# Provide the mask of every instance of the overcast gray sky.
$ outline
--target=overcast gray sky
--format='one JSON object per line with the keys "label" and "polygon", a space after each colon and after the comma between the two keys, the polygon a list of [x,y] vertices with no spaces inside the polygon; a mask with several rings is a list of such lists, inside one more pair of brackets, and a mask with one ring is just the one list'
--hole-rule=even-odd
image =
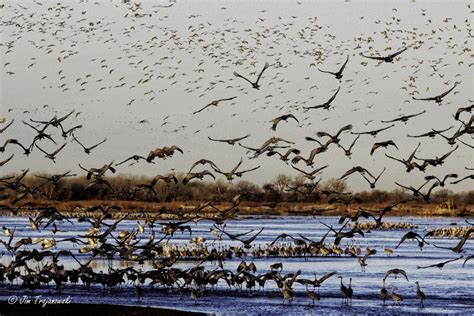
{"label": "overcast gray sky", "polygon": [[[65,128],[80,124],[85,127],[74,134],[84,143],[89,146],[107,137],[108,141],[87,156],[76,143],[70,141],[54,163],[36,149],[28,158],[13,145],[0,155],[0,161],[15,153],[15,159],[0,168],[1,175],[29,167],[34,171],[61,172],[71,169],[79,173],[78,163],[88,167],[98,167],[112,160],[121,161],[133,154],[146,155],[154,148],[175,144],[185,151],[169,159],[118,167],[119,173],[154,175],[167,173],[172,168],[183,171],[200,158],[212,159],[222,170],[230,170],[244,156],[243,169],[261,165],[259,170],[245,175],[242,179],[262,184],[281,173],[296,174],[294,170],[275,156],[250,159],[244,148],[210,141],[206,137],[229,138],[252,134],[241,143],[256,148],[273,135],[294,141],[305,157],[316,145],[303,139],[320,131],[334,132],[344,125],[353,124],[354,133],[388,126],[380,121],[393,119],[403,114],[426,113],[379,134],[376,138],[364,135],[357,142],[351,159],[347,158],[342,150],[333,144],[328,151],[316,156],[315,167],[330,165],[322,174],[322,178],[339,177],[348,169],[359,164],[376,174],[388,167],[378,184],[381,189],[395,189],[394,181],[415,186],[423,184],[423,173],[415,170],[407,174],[403,165],[385,157],[384,153],[406,159],[421,139],[422,143],[417,156],[425,158],[440,156],[453,148],[442,137],[417,139],[407,138],[407,134],[418,134],[454,126],[446,135],[450,136],[462,125],[452,117],[458,108],[471,105],[473,98],[472,10],[468,1],[412,2],[368,1],[179,1],[168,8],[170,2],[131,1],[139,6],[118,2],[71,1],[57,5],[57,1],[3,1],[0,56],[2,63],[0,117],[16,122],[0,136],[0,144],[10,137],[29,145],[35,133],[20,121],[31,119],[48,120],[54,115],[62,116],[72,110],[82,113],[65,121]],[[473,150],[460,143],[459,148],[441,167],[428,167],[426,173],[441,176],[452,171],[464,176],[470,173],[463,167],[474,167]],[[266,61],[272,66],[262,76],[260,90],[252,89],[249,83],[233,76],[233,70],[255,79]],[[387,55],[408,45],[412,46],[394,62],[382,64],[359,55]],[[304,112],[303,107],[324,103],[338,87],[342,88],[329,111],[321,109]],[[412,97],[430,97],[448,90],[456,82],[461,82],[438,106],[435,102],[415,101]],[[276,132],[270,131],[272,117],[293,113],[300,121],[281,122]],[[353,174],[347,181],[354,191],[368,190],[369,186],[359,174]],[[349,59],[342,82],[316,68],[337,71],[348,55]],[[393,139],[399,148],[378,149],[372,157],[369,153],[374,142]],[[238,98],[192,115],[195,111],[213,100],[234,96]],[[455,191],[472,189],[472,180],[447,187]],[[347,148],[356,136],[345,132],[340,143]],[[42,140],[39,145],[52,152],[58,146]],[[57,131],[51,129],[59,145],[65,142]],[[459,138],[472,146],[473,140],[468,134]],[[463,113],[461,119],[468,122],[471,114]],[[302,162],[297,167],[309,170]]]}

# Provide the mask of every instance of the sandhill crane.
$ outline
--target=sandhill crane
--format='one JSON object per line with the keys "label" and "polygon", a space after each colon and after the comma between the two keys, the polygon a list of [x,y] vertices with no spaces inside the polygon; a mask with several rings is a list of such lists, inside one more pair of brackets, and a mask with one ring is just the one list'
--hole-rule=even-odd
{"label": "sandhill crane", "polygon": [[380,290],[380,296],[383,301],[383,305],[387,304],[386,303],[386,299],[388,298],[388,294],[389,295],[387,290],[385,286],[385,279],[383,279],[382,288]]}
{"label": "sandhill crane", "polygon": [[138,300],[140,300],[143,295],[143,289],[139,286],[141,285],[136,285],[135,288],[135,293],[137,297]]}
{"label": "sandhill crane", "polygon": [[73,134],[74,131],[83,127],[80,123],[79,125],[74,126],[66,130],[60,124],[60,126],[62,133],[63,138],[67,138],[68,136]]}
{"label": "sandhill crane", "polygon": [[405,165],[407,172],[409,172],[415,168],[415,166],[412,162],[417,151],[421,145],[421,142],[420,142],[411,154],[408,159],[401,159],[393,157],[387,154],[385,154],[385,156],[391,159],[399,162]]}
{"label": "sandhill crane", "polygon": [[316,155],[318,154],[326,151],[328,147],[326,146],[322,146],[324,147],[319,147],[312,150],[311,151],[308,158],[305,158],[299,155],[298,155],[294,157],[293,158],[291,162],[292,164],[296,164],[301,160],[305,161],[305,162],[307,166],[311,166],[315,163],[313,161]]}
{"label": "sandhill crane", "polygon": [[294,142],[286,140],[282,138],[278,137],[271,137],[263,143],[259,149],[261,150],[259,151],[264,151],[264,150],[269,148],[271,145],[275,145],[279,143],[279,142],[283,142],[289,144],[294,144]]}
{"label": "sandhill crane", "polygon": [[173,175],[169,175],[165,176],[161,175],[156,175],[152,180],[150,183],[141,184],[135,185],[135,188],[137,188],[137,190],[142,190],[146,189],[152,191],[156,196],[157,194],[157,193],[154,188],[158,181],[161,180],[165,182],[165,183],[169,183],[173,181],[176,185],[178,183],[178,179]]}
{"label": "sandhill crane", "polygon": [[372,156],[376,149],[380,148],[378,147],[387,148],[389,146],[393,146],[398,149],[398,148],[394,141],[392,140],[387,140],[389,141],[378,142],[374,143],[372,148],[370,152],[370,156],[371,154]]}
{"label": "sandhill crane", "polygon": [[412,191],[414,197],[420,196],[426,201],[428,201],[432,198],[430,197],[433,189],[439,186],[439,183],[437,182],[433,183],[433,184],[428,190],[426,193],[422,193],[421,190],[421,188],[425,185],[431,181],[429,180],[426,182],[417,189],[411,186],[409,187],[402,185],[396,182],[395,183],[396,185],[408,190]]}
{"label": "sandhill crane", "polygon": [[181,149],[175,145],[173,145],[169,147],[166,146],[162,148],[158,148],[151,151],[148,155],[146,159],[146,161],[150,163],[157,157],[163,159],[165,159],[174,155],[175,151],[179,151],[182,155],[183,153],[182,149]]}
{"label": "sandhill crane", "polygon": [[217,168],[217,165],[213,162],[209,160],[205,159],[201,159],[192,164],[188,172],[189,174],[196,166],[201,165],[205,165],[207,164],[213,167]]}
{"label": "sandhill crane", "polygon": [[338,147],[339,147],[344,151],[346,156],[350,158],[351,158],[352,153],[352,149],[357,141],[360,137],[360,135],[358,135],[347,149],[340,144],[339,143],[336,143]]}
{"label": "sandhill crane", "polygon": [[411,97],[415,100],[430,101],[434,101],[439,104],[442,102],[443,98],[453,90],[454,90],[459,83],[457,82],[455,82],[454,86],[447,91],[439,95],[432,97],[423,98],[419,98]]}
{"label": "sandhill crane", "polygon": [[415,282],[415,283],[417,287],[416,294],[416,298],[420,300],[420,307],[424,307],[424,303],[425,297],[426,297],[424,293],[421,289],[418,281]]}
{"label": "sandhill crane", "polygon": [[225,176],[228,181],[232,181],[234,178],[234,176],[240,177],[245,173],[253,171],[261,167],[259,166],[247,170],[241,171],[237,171],[240,166],[243,162],[243,161],[242,157],[241,159],[237,165],[230,171],[228,172],[224,172],[222,171],[218,168],[212,166],[215,172],[219,173]]}
{"label": "sandhill crane", "polygon": [[436,166],[441,165],[443,164],[445,159],[447,158],[460,147],[458,146],[457,145],[454,149],[448,152],[440,157],[437,157],[433,159],[428,159],[416,158],[418,157],[414,156],[415,159],[420,160],[427,164],[427,165]]}
{"label": "sandhill crane", "polygon": [[322,108],[326,110],[329,110],[332,102],[333,102],[340,90],[340,87],[338,87],[338,88],[336,91],[325,103],[314,106],[307,107],[303,107],[303,109],[307,110],[304,112],[306,112],[312,109],[317,109]]}
{"label": "sandhill crane", "polygon": [[185,177],[183,178],[182,183],[185,185],[193,179],[197,179],[202,180],[206,175],[211,177],[215,180],[215,176],[210,172],[211,171],[205,170],[204,171],[192,173],[191,172],[187,173]]}
{"label": "sandhill crane", "polygon": [[247,239],[243,239],[239,238],[251,232],[248,232],[243,234],[235,235],[230,234],[220,229],[216,226],[215,225],[216,228],[225,234],[230,238],[241,242],[244,244],[244,248],[249,249],[251,248],[251,243],[261,234],[264,229],[263,227],[254,235],[251,237]]}
{"label": "sandhill crane", "polygon": [[29,120],[35,123],[37,123],[45,125],[51,125],[55,127],[57,127],[65,120],[76,111],[74,110],[72,110],[72,111],[65,115],[59,118],[56,117],[58,116],[55,116],[51,119],[48,121],[39,121],[31,119]]}
{"label": "sandhill crane", "polygon": [[400,274],[404,276],[407,281],[409,281],[408,278],[408,276],[405,270],[396,268],[388,270],[385,274],[384,279],[385,281],[392,273],[395,277],[395,279],[397,278],[398,274]]}
{"label": "sandhill crane", "polygon": [[416,117],[425,113],[426,113],[426,110],[424,110],[420,112],[415,114],[408,115],[404,115],[394,119],[390,120],[383,120],[380,122],[384,123],[388,123],[400,121],[405,123],[406,124],[410,118]]}
{"label": "sandhill crane", "polygon": [[287,122],[287,120],[291,118],[292,119],[299,123],[299,120],[292,114],[286,114],[275,118],[270,121],[272,124],[271,129],[272,131],[276,131],[277,126],[282,120],[286,122]]}
{"label": "sandhill crane", "polygon": [[321,299],[320,294],[315,292],[316,291],[310,291],[308,288],[308,284],[306,284],[305,290],[306,288],[306,293],[308,296],[312,301],[312,305],[314,306],[315,304],[315,300],[319,301]]}
{"label": "sandhill crane", "polygon": [[293,165],[291,165],[292,168],[298,171],[304,175],[304,177],[310,180],[314,180],[315,179],[317,174],[318,174],[323,170],[328,167],[328,165],[322,166],[324,167],[317,168],[311,171],[312,172],[307,172],[298,168]]}
{"label": "sandhill crane", "polygon": [[245,77],[239,74],[235,71],[233,72],[234,76],[239,77],[245,80],[251,84],[254,89],[259,90],[260,87],[259,82],[265,70],[270,67],[269,63],[265,63],[264,67],[263,68],[258,76],[256,81],[254,82],[251,81]]}
{"label": "sandhill crane", "polygon": [[363,57],[376,60],[382,61],[388,63],[389,63],[393,62],[395,57],[406,51],[408,48],[409,47],[404,47],[404,48],[394,53],[387,56],[369,56],[362,54],[360,55]]}
{"label": "sandhill crane", "polygon": [[280,160],[285,161],[285,162],[289,160],[289,155],[292,154],[298,155],[301,153],[300,150],[299,150],[295,148],[289,148],[285,154],[283,154],[279,152],[274,150],[270,150],[267,152],[267,156],[272,156],[276,154],[280,156]]}
{"label": "sandhill crane", "polygon": [[373,177],[373,175],[366,169],[360,166],[355,166],[344,173],[339,179],[343,179],[356,172],[363,173],[367,173],[371,176]]}
{"label": "sandhill crane", "polygon": [[[332,271],[334,272],[330,272],[324,275],[320,278],[318,280],[316,273],[314,273],[314,280],[302,279],[300,279],[296,280],[296,282],[301,284],[305,284],[306,286],[311,285],[315,288],[317,287],[318,289],[318,295],[319,293],[319,289],[320,287],[323,283],[324,282],[332,276],[336,274],[336,272]],[[304,236],[299,235],[302,237]]]}
{"label": "sandhill crane", "polygon": [[[123,164],[131,160],[134,160],[136,164],[140,160],[146,160],[146,158],[142,156],[138,155],[133,155],[119,163],[115,164],[115,166],[118,166]],[[150,163],[155,163],[153,162],[152,162]]]}
{"label": "sandhill crane", "polygon": [[348,288],[344,285],[343,280],[343,276],[339,276],[338,278],[340,278],[340,292],[342,297],[343,303],[348,303]]}
{"label": "sandhill crane", "polygon": [[362,235],[360,236],[364,237],[364,233],[362,230],[355,227],[351,229],[352,230],[346,232],[342,232],[342,230],[346,227],[349,222],[348,220],[339,230],[339,231],[334,230],[332,226],[329,226],[323,223],[323,225],[327,227],[336,234],[333,236],[335,237],[334,246],[338,246],[343,238],[352,238],[357,234]]}
{"label": "sandhill crane", "polygon": [[429,244],[423,237],[416,233],[412,231],[410,231],[403,236],[398,244],[395,248],[396,250],[405,240],[409,239],[416,240],[418,243],[419,248],[420,246],[420,250],[422,250],[424,245],[425,244]]}
{"label": "sandhill crane", "polygon": [[202,111],[207,108],[212,106],[216,107],[218,106],[220,102],[233,100],[233,99],[237,98],[237,96],[233,96],[235,97],[224,98],[216,100],[213,101],[209,103],[203,107],[198,110],[194,111],[193,114],[196,114]]}
{"label": "sandhill crane", "polygon": [[[26,147],[22,144],[16,139],[8,139],[4,142],[3,146],[0,146],[0,152],[4,152],[6,148],[6,146],[10,144],[14,144],[20,147],[24,150],[24,153],[27,157],[31,152],[31,148],[32,148],[31,144],[29,147]],[[35,143],[33,141],[32,145]]]}
{"label": "sandhill crane", "polygon": [[382,132],[383,131],[387,130],[395,126],[395,124],[392,124],[392,125],[378,129],[369,131],[361,132],[351,132],[351,134],[360,135],[370,135],[374,137],[376,137],[378,133]]}
{"label": "sandhill crane", "polygon": [[64,144],[54,151],[55,152],[49,153],[47,152],[40,147],[36,144],[35,145],[38,149],[44,153],[46,158],[50,159],[54,162],[55,162],[56,156],[66,145],[68,143],[64,143]]}
{"label": "sandhill crane", "polygon": [[287,284],[283,284],[283,287],[281,288],[281,292],[283,296],[283,305],[285,302],[286,299],[290,305],[293,299],[294,291],[291,287],[286,285]]}
{"label": "sandhill crane", "polygon": [[[417,266],[417,269],[425,269],[429,268],[436,267],[440,269],[442,269],[446,264],[457,261],[465,257],[461,256],[460,257],[452,259],[435,264],[430,265],[426,266]],[[435,246],[436,248],[436,245]]]}
{"label": "sandhill crane", "polygon": [[253,262],[247,264],[245,261],[241,261],[241,262],[238,266],[236,270],[238,271],[236,272],[246,271],[255,273],[257,269],[255,263]]}
{"label": "sandhill crane", "polygon": [[113,173],[117,172],[116,171],[112,166],[114,162],[113,161],[110,163],[105,165],[100,168],[93,168],[87,169],[82,166],[79,163],[79,167],[83,170],[87,172],[87,174],[86,179],[89,180],[93,177],[91,176],[101,177],[109,170]]}
{"label": "sandhill crane", "polygon": [[474,226],[473,228],[469,228],[464,234],[460,241],[459,241],[457,245],[451,248],[438,246],[435,245],[437,248],[448,249],[456,253],[460,253],[463,251],[463,247],[465,243],[466,243],[470,236],[470,235],[474,233]]}
{"label": "sandhill crane", "polygon": [[340,140],[339,136],[344,132],[352,130],[353,126],[351,123],[340,128],[338,132],[334,135],[329,134],[328,132],[322,131],[316,133],[317,136],[320,137],[329,137],[330,140],[326,144],[326,146],[329,146],[330,143],[335,143],[337,144]]}
{"label": "sandhill crane", "polygon": [[352,305],[353,290],[352,287],[352,278],[349,278],[349,285],[347,289],[347,297],[349,301],[349,304]]}
{"label": "sandhill crane", "polygon": [[335,78],[341,80],[343,76],[343,72],[349,60],[349,54],[346,59],[346,60],[341,67],[337,72],[325,71],[318,68],[319,71],[325,73],[331,74],[335,76]]}
{"label": "sandhill crane", "polygon": [[437,177],[433,175],[431,176],[425,176],[425,180],[430,181],[434,179],[437,180],[440,187],[444,187],[445,185],[446,180],[449,178],[458,178],[458,174],[448,174],[444,176],[443,180],[441,180]]}
{"label": "sandhill crane", "polygon": [[246,136],[236,138],[228,139],[214,139],[210,137],[208,137],[209,140],[217,142],[223,142],[228,143],[228,144],[233,146],[234,145],[238,142],[249,137],[250,135],[251,134],[247,134]]}
{"label": "sandhill crane", "polygon": [[446,140],[448,144],[452,146],[455,145],[458,138],[466,133],[466,130],[461,127],[458,128],[458,129],[452,136],[448,137],[441,133],[436,133]]}
{"label": "sandhill crane", "polygon": [[376,183],[384,172],[385,172],[386,168],[384,167],[382,171],[380,172],[378,176],[374,177],[370,177],[372,178],[372,180],[366,177],[364,173],[361,173],[362,177],[369,183],[371,189],[374,189],[376,185]]}
{"label": "sandhill crane", "polygon": [[72,134],[73,140],[77,142],[84,150],[85,153],[89,155],[93,149],[106,142],[107,140],[107,138],[105,138],[100,142],[96,144],[89,147],[85,147],[75,136],[76,135]]}
{"label": "sandhill crane", "polygon": [[474,174],[470,174],[472,175],[469,175],[459,180],[451,182],[450,184],[457,184],[465,180],[469,179],[474,180]]}
{"label": "sandhill crane", "polygon": [[[350,196],[346,198],[342,196],[339,196],[333,197],[328,200],[328,204],[340,203],[345,205],[347,206],[353,202],[360,203],[362,203],[362,199],[354,195],[350,195]],[[329,194],[335,193],[333,192],[329,192]]]}
{"label": "sandhill crane", "polygon": [[433,129],[430,131],[429,132],[417,135],[413,135],[407,134],[407,137],[416,138],[428,137],[433,138],[437,135],[447,131],[453,128],[453,126],[449,126],[451,127],[441,130],[437,130]]}
{"label": "sandhill crane", "polygon": [[393,301],[393,304],[400,304],[401,301],[403,301],[403,297],[400,294],[396,293],[395,293],[393,284],[391,284],[391,293],[390,295]]}

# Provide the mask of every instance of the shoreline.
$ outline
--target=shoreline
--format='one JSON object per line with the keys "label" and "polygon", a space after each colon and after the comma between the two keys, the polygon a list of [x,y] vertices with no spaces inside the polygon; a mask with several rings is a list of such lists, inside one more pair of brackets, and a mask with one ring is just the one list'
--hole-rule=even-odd
{"label": "shoreline", "polygon": [[10,304],[6,301],[0,301],[0,315],[5,316],[41,315],[80,315],[82,316],[87,315],[116,316],[125,315],[144,316],[148,315],[165,316],[199,316],[212,315],[206,313],[185,311],[174,309],[151,307],[125,305],[99,304],[83,304],[79,303],[63,304],[49,304],[44,307],[40,305],[32,303],[28,304]]}

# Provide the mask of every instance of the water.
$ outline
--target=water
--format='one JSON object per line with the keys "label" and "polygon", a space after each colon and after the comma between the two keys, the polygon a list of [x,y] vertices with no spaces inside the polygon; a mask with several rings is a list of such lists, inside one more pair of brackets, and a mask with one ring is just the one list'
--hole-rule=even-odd
{"label": "water", "polygon": [[[294,283],[295,297],[291,304],[282,305],[282,297],[274,282],[268,280],[264,291],[231,290],[223,280],[219,282],[217,290],[208,290],[197,306],[190,298],[188,291],[181,295],[175,291],[157,287],[144,286],[144,295],[139,300],[135,295],[133,286],[129,284],[110,290],[97,286],[87,289],[82,285],[64,287],[61,294],[57,294],[52,282],[51,287],[28,292],[15,285],[6,284],[0,288],[0,299],[5,299],[11,295],[46,295],[50,297],[71,297],[74,303],[100,303],[155,306],[220,314],[319,314],[324,312],[359,313],[451,313],[470,314],[474,313],[473,291],[474,259],[462,267],[464,259],[448,264],[442,269],[435,268],[417,269],[417,267],[434,264],[461,256],[448,250],[436,248],[432,243],[439,246],[452,247],[458,243],[459,239],[437,238],[427,238],[430,243],[420,250],[415,241],[409,240],[404,243],[390,256],[383,252],[385,246],[394,250],[400,239],[409,230],[394,230],[386,231],[372,230],[363,237],[358,235],[353,240],[343,239],[340,245],[343,249],[348,245],[361,245],[363,255],[366,246],[377,249],[377,254],[368,258],[366,272],[362,272],[357,259],[346,255],[323,257],[295,257],[291,258],[273,257],[253,258],[251,254],[244,258],[235,258],[224,261],[224,269],[235,271],[242,259],[256,263],[258,273],[268,272],[272,263],[283,262],[283,274],[301,271],[300,278],[312,279],[316,272],[318,277],[335,270],[338,274],[328,279],[320,288],[321,299],[313,308],[302,285]],[[338,217],[287,217],[261,217],[247,218],[227,222],[227,232],[236,233],[265,228],[254,244],[263,246],[271,242],[280,234],[284,232],[295,236],[299,233],[310,239],[319,240],[328,230],[322,223],[338,228]],[[389,217],[387,222],[409,222],[418,226],[414,230],[422,235],[433,228],[444,227],[452,224],[467,225],[462,218],[449,218]],[[396,292],[405,296],[401,306],[395,306],[389,301],[387,306],[383,306],[378,294],[386,271],[395,268],[405,269],[410,279],[389,277],[386,282],[387,290],[393,284]],[[15,217],[0,217],[0,221],[5,227],[16,228],[14,241],[24,237],[52,237],[50,229],[38,232],[31,229],[27,218]],[[231,241],[224,235],[222,241],[215,241],[210,232],[212,222],[202,221],[196,224],[190,223],[194,236],[203,236],[209,246],[214,241],[214,246],[239,245],[237,241]],[[55,235],[56,240],[83,235],[91,225],[72,220],[73,224],[65,222],[57,225],[59,231]],[[343,276],[346,286],[351,277],[354,296],[351,307],[341,305],[340,290],[340,280],[336,276]],[[115,258],[112,262],[113,267],[133,266],[138,270],[149,270],[154,268],[149,264],[140,265]],[[78,254],[79,247],[67,242],[57,244],[57,250],[71,249],[83,263],[87,261],[89,254]],[[426,296],[425,308],[420,309],[415,295],[416,291],[415,281],[419,282]],[[170,243],[189,244],[190,236],[188,231],[176,233]],[[137,226],[137,220],[129,220],[119,224],[114,236],[121,230],[133,231]],[[109,261],[98,259],[93,262],[93,270],[107,272]],[[78,264],[70,257],[63,256],[59,262],[69,268],[78,268]],[[199,261],[184,260],[176,262],[174,267],[184,268],[195,266]],[[471,238],[464,246],[464,257],[474,252],[474,244]],[[6,265],[11,261],[10,253],[4,251],[1,262]],[[148,226],[144,235],[139,235],[140,245],[149,239]],[[207,270],[219,269],[216,262],[205,262]],[[333,242],[332,232],[325,242]],[[7,242],[8,238],[2,235],[1,240]],[[289,243],[291,239],[286,238],[282,243]]]}

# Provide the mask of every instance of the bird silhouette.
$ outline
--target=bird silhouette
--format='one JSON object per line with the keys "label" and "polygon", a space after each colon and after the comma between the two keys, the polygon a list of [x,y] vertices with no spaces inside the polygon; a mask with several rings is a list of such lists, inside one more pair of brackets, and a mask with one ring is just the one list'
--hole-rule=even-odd
{"label": "bird silhouette", "polygon": [[250,83],[254,89],[259,90],[260,87],[259,82],[264,72],[270,65],[267,63],[266,62],[263,68],[258,76],[256,81],[254,82],[250,81],[250,80],[234,71],[234,73],[233,71],[234,76],[239,77]]}

